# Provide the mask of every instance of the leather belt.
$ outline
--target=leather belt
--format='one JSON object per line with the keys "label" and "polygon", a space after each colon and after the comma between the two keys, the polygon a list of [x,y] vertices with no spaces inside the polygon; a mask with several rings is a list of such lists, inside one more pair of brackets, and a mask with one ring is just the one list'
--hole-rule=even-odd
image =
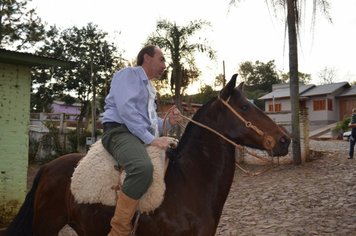
{"label": "leather belt", "polygon": [[115,122],[106,122],[104,123],[103,124],[103,131],[105,132],[110,130],[116,128],[120,127],[122,124]]}

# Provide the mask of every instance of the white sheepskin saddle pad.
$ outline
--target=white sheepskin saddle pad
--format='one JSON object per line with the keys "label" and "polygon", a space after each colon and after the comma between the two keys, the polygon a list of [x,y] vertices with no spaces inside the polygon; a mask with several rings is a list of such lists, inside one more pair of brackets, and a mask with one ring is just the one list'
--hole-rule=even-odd
{"label": "white sheepskin saddle pad", "polygon": [[[74,196],[76,202],[80,204],[89,204],[100,203],[109,206],[115,206],[118,192],[111,187],[118,186],[120,172],[113,167],[119,163],[108,153],[102,145],[101,140],[98,140],[90,149],[87,155],[80,161],[71,178],[71,191]],[[160,206],[164,199],[164,195],[166,187],[164,182],[165,160],[165,152],[157,147],[147,146],[146,148],[154,167],[153,176],[153,183],[147,191],[142,197],[136,210],[142,213],[150,213]],[[168,138],[169,143],[173,145],[177,144],[178,140],[172,138]],[[123,183],[126,174],[123,170],[121,178],[121,183]]]}

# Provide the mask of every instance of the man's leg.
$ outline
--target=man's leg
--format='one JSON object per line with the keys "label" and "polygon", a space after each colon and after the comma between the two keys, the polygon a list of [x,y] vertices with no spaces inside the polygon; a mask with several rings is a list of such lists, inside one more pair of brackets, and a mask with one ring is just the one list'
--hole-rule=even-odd
{"label": "man's leg", "polygon": [[349,142],[350,140],[350,144],[349,155],[348,159],[352,159],[354,154],[354,147],[356,140],[350,138]]}
{"label": "man's leg", "polygon": [[116,208],[115,214],[111,222],[112,229],[109,235],[128,235],[131,231],[131,222],[139,200],[152,183],[152,179],[153,165],[142,142],[135,136],[130,133],[125,126],[122,126],[109,131],[103,135],[102,142],[107,151],[114,156],[120,166],[124,168],[126,172],[126,177],[119,195]]}

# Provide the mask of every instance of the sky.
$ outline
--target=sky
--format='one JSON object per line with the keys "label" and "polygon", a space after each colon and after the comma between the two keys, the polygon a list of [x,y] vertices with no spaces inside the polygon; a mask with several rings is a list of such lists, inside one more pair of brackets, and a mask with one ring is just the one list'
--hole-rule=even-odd
{"label": "sky", "polygon": [[[203,73],[199,82],[193,86],[189,86],[189,93],[194,93],[198,87],[205,84],[212,85],[215,78],[218,74],[223,73],[223,60],[225,64],[225,73],[228,81],[238,70],[238,64],[247,61],[259,61],[265,63],[274,59],[278,71],[288,72],[289,67],[288,50],[288,37],[285,33],[284,13],[279,11],[279,17],[275,17],[271,9],[269,10],[264,0],[250,0],[242,1],[235,7],[229,7],[229,0],[181,0],[177,1],[165,0],[135,0],[131,1],[113,0],[90,1],[78,0],[32,0],[28,2],[28,7],[35,8],[38,16],[49,25],[56,25],[64,29],[75,26],[80,27],[86,26],[90,22],[96,24],[98,28],[109,33],[110,39],[124,52],[123,57],[130,60],[136,57],[138,52],[149,35],[155,31],[157,21],[163,19],[185,26],[191,21],[201,19],[210,22],[212,26],[201,33],[208,38],[210,44],[217,52],[217,59],[213,61],[208,60],[206,55],[197,53],[196,58],[199,68]],[[299,66],[299,72],[311,74],[312,84],[320,84],[319,72],[326,67],[336,70],[335,82],[352,82],[356,80],[356,27],[355,0],[328,0],[331,4],[330,13],[332,20],[332,24],[318,11],[314,30],[311,30],[311,19],[312,5],[304,5],[300,35],[300,41],[298,46]]]}

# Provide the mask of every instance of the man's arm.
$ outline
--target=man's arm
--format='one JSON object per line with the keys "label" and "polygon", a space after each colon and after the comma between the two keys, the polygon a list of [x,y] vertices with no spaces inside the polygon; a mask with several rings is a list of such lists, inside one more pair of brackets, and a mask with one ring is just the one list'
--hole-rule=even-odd
{"label": "man's arm", "polygon": [[352,123],[354,124],[350,123],[349,122],[348,127],[352,128],[356,128],[356,123]]}

